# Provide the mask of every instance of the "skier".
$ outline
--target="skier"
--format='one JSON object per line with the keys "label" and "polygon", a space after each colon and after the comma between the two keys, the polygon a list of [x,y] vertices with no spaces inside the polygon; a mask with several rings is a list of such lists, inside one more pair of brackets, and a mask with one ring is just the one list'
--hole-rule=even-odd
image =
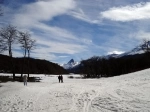
{"label": "skier", "polygon": [[23,76],[24,86],[26,85],[27,87],[27,75],[25,75]]}

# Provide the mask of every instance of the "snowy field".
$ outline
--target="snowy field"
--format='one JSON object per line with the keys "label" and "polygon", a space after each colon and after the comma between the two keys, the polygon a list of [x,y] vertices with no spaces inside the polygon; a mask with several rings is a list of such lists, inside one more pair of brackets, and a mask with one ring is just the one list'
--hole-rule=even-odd
{"label": "snowy field", "polygon": [[[150,69],[142,71],[115,77],[108,78],[94,79],[69,79],[68,76],[64,76],[64,83],[58,83],[57,76],[51,76],[39,75],[44,79],[40,82],[28,83],[28,86],[24,86],[22,82],[14,82],[0,83],[0,112],[150,112]],[[9,75],[7,74],[0,74],[1,75]]]}

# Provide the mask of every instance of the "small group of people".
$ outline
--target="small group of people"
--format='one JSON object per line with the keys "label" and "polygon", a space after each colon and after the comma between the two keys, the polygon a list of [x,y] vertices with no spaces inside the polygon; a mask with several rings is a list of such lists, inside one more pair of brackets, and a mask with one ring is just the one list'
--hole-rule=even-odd
{"label": "small group of people", "polygon": [[[25,75],[23,76],[24,86],[27,86],[27,82],[28,78],[27,75]],[[60,82],[63,83],[63,76],[61,75],[58,76],[59,84]]]}
{"label": "small group of people", "polygon": [[60,82],[63,83],[63,76],[61,75],[58,76],[59,84]]}

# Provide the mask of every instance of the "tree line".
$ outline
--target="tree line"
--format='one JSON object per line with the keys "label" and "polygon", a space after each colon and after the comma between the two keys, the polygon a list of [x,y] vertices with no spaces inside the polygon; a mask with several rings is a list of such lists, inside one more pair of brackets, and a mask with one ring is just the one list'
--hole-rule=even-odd
{"label": "tree line", "polygon": [[108,77],[116,76],[133,72],[138,71],[145,69],[150,68],[150,41],[146,40],[144,40],[144,44],[140,45],[139,47],[146,52],[142,54],[131,55],[125,56],[118,58],[111,58],[107,59],[98,57],[92,58],[85,60],[81,61],[80,69],[79,73],[82,74],[83,74],[84,77],[91,78]]}
{"label": "tree line", "polygon": [[[31,69],[28,69],[28,58],[13,58],[14,65],[15,71],[15,73],[20,74],[22,71],[22,65],[24,61],[24,67],[23,74],[29,74],[27,73],[34,74],[48,74],[46,75],[55,74],[68,74],[68,72],[62,67],[55,63],[50,62],[46,60],[37,59],[31,58],[29,58],[29,63],[30,61],[29,68]],[[0,55],[0,72],[5,73],[12,73],[12,69],[9,68],[11,68],[10,61],[11,60],[9,56],[4,55]]]}

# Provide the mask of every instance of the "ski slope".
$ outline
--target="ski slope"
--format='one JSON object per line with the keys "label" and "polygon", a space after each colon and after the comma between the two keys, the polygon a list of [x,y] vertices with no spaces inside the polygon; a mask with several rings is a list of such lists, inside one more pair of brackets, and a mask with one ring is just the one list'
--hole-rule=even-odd
{"label": "ski slope", "polygon": [[120,76],[108,78],[94,79],[75,79],[77,78],[72,79],[66,78],[69,76],[64,76],[64,83],[58,83],[57,76],[50,76],[50,77],[42,75],[40,76],[43,78],[42,82],[28,83],[28,86],[24,86],[22,82],[14,82],[0,83],[0,112],[150,112],[150,69],[137,72]]}

